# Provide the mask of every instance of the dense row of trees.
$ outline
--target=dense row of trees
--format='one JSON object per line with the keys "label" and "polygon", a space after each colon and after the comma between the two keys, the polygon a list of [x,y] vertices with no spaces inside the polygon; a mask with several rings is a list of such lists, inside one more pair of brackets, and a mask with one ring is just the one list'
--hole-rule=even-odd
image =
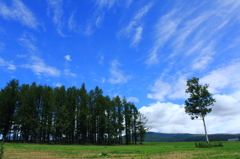
{"label": "dense row of trees", "polygon": [[36,83],[19,85],[19,81],[14,79],[9,82],[0,92],[0,132],[7,141],[8,139],[8,134],[13,134],[13,140],[20,140],[18,134],[21,134],[21,139],[25,142],[49,142],[51,136],[54,142],[59,143],[99,144],[122,144],[124,135],[124,143],[128,144],[133,143],[142,142],[146,132],[146,119],[143,115],[139,113],[137,109],[133,103],[129,102],[124,98],[122,99],[118,96],[111,99],[109,96],[104,96],[102,91],[98,86],[93,90],[87,91],[84,84],[79,89],[75,87],[66,88],[64,86],[53,88],[46,85],[37,85]]}

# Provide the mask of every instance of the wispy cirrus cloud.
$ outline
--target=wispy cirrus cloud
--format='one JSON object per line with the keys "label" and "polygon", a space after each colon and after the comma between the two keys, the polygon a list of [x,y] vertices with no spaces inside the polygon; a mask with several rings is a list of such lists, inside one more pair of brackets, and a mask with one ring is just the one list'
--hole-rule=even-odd
{"label": "wispy cirrus cloud", "polygon": [[36,19],[34,14],[25,6],[21,0],[12,0],[12,6],[8,6],[2,2],[0,0],[0,15],[6,19],[10,19],[18,21],[24,25],[29,27],[30,28],[37,29],[38,24],[37,19]]}
{"label": "wispy cirrus cloud", "polygon": [[118,36],[122,36],[123,35],[127,37],[132,37],[132,39],[131,46],[135,46],[140,42],[142,35],[143,30],[143,26],[141,24],[141,20],[148,12],[151,8],[153,4],[151,1],[148,5],[146,5],[139,10],[138,11],[126,27],[122,29],[122,30],[118,32]]}
{"label": "wispy cirrus cloud", "polygon": [[95,23],[96,27],[100,28],[102,23],[104,19],[105,14],[103,13],[101,14],[99,14],[95,21],[97,21]]}
{"label": "wispy cirrus cloud", "polygon": [[136,103],[140,101],[139,100],[137,97],[127,97],[127,101],[134,102]]}
{"label": "wispy cirrus cloud", "polygon": [[205,48],[201,48],[201,50],[199,54],[192,62],[192,68],[195,69],[204,69],[209,66],[207,65],[214,59],[212,58],[215,53],[214,48],[214,44],[213,42],[211,43],[207,46]]}
{"label": "wispy cirrus cloud", "polygon": [[49,65],[45,62],[43,58],[41,58],[41,53],[36,44],[35,45],[36,40],[34,36],[26,32],[19,38],[19,43],[27,49],[30,54],[27,56],[17,56],[26,60],[26,64],[21,65],[20,67],[26,68],[31,70],[39,77],[43,76],[52,77],[58,77],[62,75],[67,75],[65,76],[71,75],[70,71],[69,70],[65,71],[63,71],[64,73],[58,69],[54,67]]}
{"label": "wispy cirrus cloud", "polygon": [[121,65],[117,60],[113,60],[111,63],[110,73],[111,75],[110,79],[108,81],[112,84],[123,83],[127,83],[129,79],[130,81],[131,77],[130,75],[125,75],[122,70],[121,71],[118,67]]}
{"label": "wispy cirrus cloud", "polygon": [[104,55],[100,54],[99,55],[100,60],[99,60],[98,64],[103,65],[104,59],[105,58]]}
{"label": "wispy cirrus cloud", "polygon": [[51,83],[56,87],[60,87],[64,85],[63,84],[59,82],[53,82],[55,83]]}
{"label": "wispy cirrus cloud", "polygon": [[[211,62],[215,62],[214,61],[215,52],[221,47],[217,47],[222,43],[221,39],[225,37],[229,32],[230,28],[235,28],[239,22],[239,14],[240,5],[239,1],[234,0],[232,1],[224,2],[222,1],[200,2],[198,6],[194,7],[186,8],[186,4],[182,4],[182,6],[175,7],[170,11],[164,15],[161,15],[158,22],[156,24],[155,31],[154,44],[150,50],[149,55],[146,61],[147,65],[151,66],[160,62],[160,55],[165,58],[162,60],[170,59],[174,60],[174,57],[181,56],[196,64],[191,66],[195,69],[206,69]],[[215,7],[210,7],[201,11],[199,9],[206,8],[205,5],[210,5]],[[208,55],[203,53],[202,51],[207,51],[205,50],[210,50]],[[166,48],[169,52],[164,53]],[[196,55],[199,58],[195,59]],[[234,45],[236,49],[237,45]]]}
{"label": "wispy cirrus cloud", "polygon": [[126,6],[127,8],[131,5],[132,1],[133,0],[126,0]]}
{"label": "wispy cirrus cloud", "polygon": [[0,57],[0,66],[2,67],[6,70],[16,70],[16,65],[14,65],[12,61],[7,61]]}
{"label": "wispy cirrus cloud", "polygon": [[46,76],[52,76],[57,77],[61,75],[61,71],[57,69],[54,67],[46,65],[46,64],[43,59],[40,58],[36,56],[31,56],[29,60],[30,62],[28,64],[22,65],[22,67],[31,69],[34,73],[40,77],[43,75]]}
{"label": "wispy cirrus cloud", "polygon": [[[215,95],[216,95],[221,92],[223,94],[233,96],[235,97],[239,92],[240,84],[240,76],[239,72],[240,68],[240,64],[239,59],[235,60],[229,64],[220,67],[220,66],[213,70],[209,72],[208,72],[201,77],[197,77],[200,78],[199,83],[202,84],[209,84],[209,92]],[[187,94],[185,93],[186,87],[186,83],[187,79],[194,75],[194,70],[186,74],[182,74],[178,75],[178,74],[173,75],[177,77],[176,79],[168,80],[168,82],[162,79],[162,77],[156,80],[153,85],[148,88],[152,92],[147,94],[148,98],[157,100],[163,102],[161,101],[165,101],[168,99],[174,100],[175,99],[187,99]],[[233,92],[230,95],[229,92]]]}
{"label": "wispy cirrus cloud", "polygon": [[96,4],[99,8],[100,9],[104,8],[102,7],[107,7],[109,9],[114,5],[117,0],[97,0]]}
{"label": "wispy cirrus cloud", "polygon": [[75,21],[75,16],[74,15],[76,14],[72,13],[68,20],[68,28],[70,31],[74,31],[76,33],[80,33],[82,30],[80,26],[79,24],[78,26],[76,19]]}
{"label": "wispy cirrus cloud", "polygon": [[110,9],[116,4],[119,5],[120,3],[124,5],[125,7],[129,7],[131,5],[132,1],[133,0],[125,0],[121,1],[117,0],[97,0],[96,3],[96,5],[98,8],[99,9],[107,8]]}
{"label": "wispy cirrus cloud", "polygon": [[68,77],[76,77],[76,74],[72,73],[69,69],[64,69],[63,74]]}
{"label": "wispy cirrus cloud", "polygon": [[93,34],[95,30],[96,27],[99,28],[101,27],[103,22],[105,18],[105,12],[107,12],[109,10],[116,4],[117,0],[98,0],[94,2],[96,7],[94,12],[93,13],[92,17],[86,21],[83,31],[84,35],[88,36]]}
{"label": "wispy cirrus cloud", "polygon": [[18,39],[20,44],[21,45],[26,48],[27,48],[29,52],[34,52],[36,54],[38,52],[38,48],[35,46],[34,42],[36,42],[36,38],[31,34],[28,32],[24,32],[20,38]]}
{"label": "wispy cirrus cloud", "polygon": [[155,27],[156,28],[155,33],[155,41],[153,46],[151,50],[150,51],[149,57],[146,62],[149,65],[153,65],[157,63],[158,63],[159,59],[158,58],[159,49],[173,36],[176,31],[179,24],[181,20],[177,18],[175,18],[175,14],[177,13],[177,10],[174,10],[160,18],[157,23]]}
{"label": "wispy cirrus cloud", "polygon": [[135,36],[134,34],[131,46],[136,46],[140,41],[142,37],[142,33],[143,29],[142,27],[137,27],[136,29]]}
{"label": "wispy cirrus cloud", "polygon": [[60,36],[65,37],[64,33],[62,31],[64,25],[63,20],[63,8],[62,10],[63,1],[61,0],[47,0],[49,7],[48,13],[50,13],[50,9],[52,10],[53,14],[53,22],[57,27],[57,31]]}

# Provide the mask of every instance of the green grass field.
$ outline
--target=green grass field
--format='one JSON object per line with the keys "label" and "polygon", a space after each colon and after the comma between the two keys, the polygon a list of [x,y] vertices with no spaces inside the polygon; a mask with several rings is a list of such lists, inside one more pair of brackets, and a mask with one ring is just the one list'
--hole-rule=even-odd
{"label": "green grass field", "polygon": [[240,159],[240,142],[222,142],[224,146],[223,147],[201,148],[196,148],[194,142],[149,142],[142,145],[126,145],[108,146],[86,145],[56,145],[42,144],[4,143],[4,158],[20,158],[24,159],[31,158],[37,159],[38,158],[50,159],[65,158],[120,158],[124,159],[159,158],[219,158]]}

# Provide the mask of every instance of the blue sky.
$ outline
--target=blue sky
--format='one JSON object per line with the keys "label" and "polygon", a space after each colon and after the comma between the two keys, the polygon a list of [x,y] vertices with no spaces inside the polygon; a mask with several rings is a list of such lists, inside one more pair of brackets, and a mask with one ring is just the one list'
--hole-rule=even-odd
{"label": "blue sky", "polygon": [[147,116],[149,120],[148,124],[152,127],[152,131],[175,133],[204,133],[201,121],[191,121],[189,116],[184,113],[184,101],[188,96],[185,92],[187,79],[194,77],[200,78],[200,84],[210,83],[209,90],[217,100],[212,111],[206,118],[208,133],[240,133],[239,123],[240,119],[240,73],[240,0],[217,0],[213,1],[203,0],[137,0],[81,0],[0,0],[0,87],[2,88],[12,79],[18,79],[21,84],[29,84],[35,81],[39,84],[45,84],[55,87],[63,85],[67,87],[75,86],[79,88],[83,82],[88,90],[93,89],[98,86],[103,90],[105,95],[126,97],[130,101],[134,102],[140,111]]}

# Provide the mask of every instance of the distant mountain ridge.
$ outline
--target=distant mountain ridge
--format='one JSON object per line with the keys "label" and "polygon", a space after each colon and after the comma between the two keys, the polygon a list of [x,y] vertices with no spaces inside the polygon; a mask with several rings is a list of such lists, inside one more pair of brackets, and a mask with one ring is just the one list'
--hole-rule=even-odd
{"label": "distant mountain ridge", "polygon": [[[181,133],[162,133],[152,132],[148,132],[146,133],[145,142],[176,142],[193,141],[206,141],[205,134],[199,134]],[[210,140],[215,141],[227,141],[227,140],[232,138],[236,138],[240,137],[240,133],[236,134],[210,134],[208,135]]]}

